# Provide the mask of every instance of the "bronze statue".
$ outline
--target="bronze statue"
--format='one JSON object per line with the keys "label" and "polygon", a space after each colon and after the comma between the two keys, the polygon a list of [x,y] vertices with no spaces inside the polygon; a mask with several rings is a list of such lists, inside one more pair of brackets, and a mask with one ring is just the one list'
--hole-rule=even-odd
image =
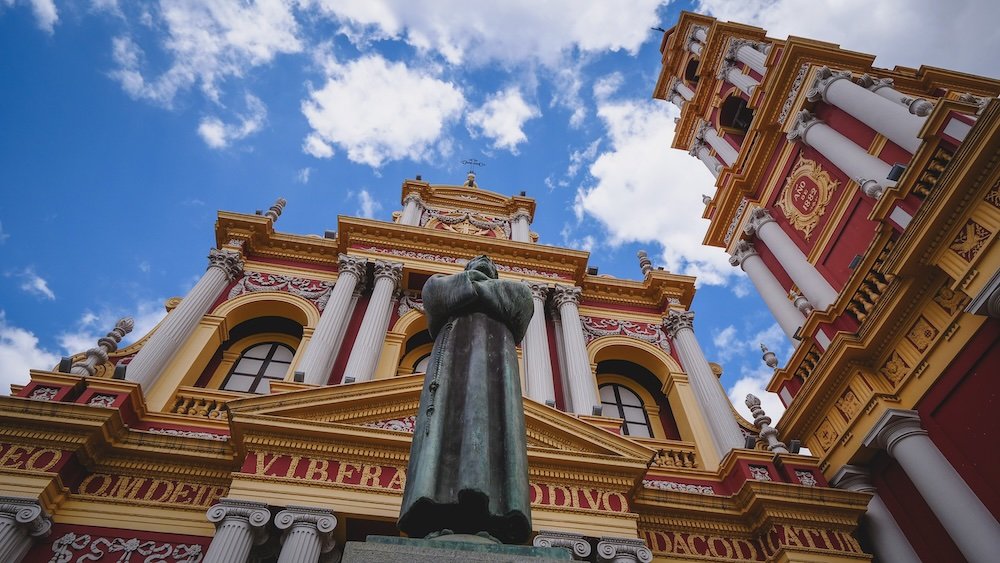
{"label": "bronze statue", "polygon": [[522,340],[534,310],[530,290],[522,283],[498,279],[496,267],[487,256],[480,256],[468,262],[464,272],[452,275],[435,275],[427,281],[421,293],[430,333],[435,340],[421,396],[398,527],[413,538],[446,534],[476,534],[506,543],[524,543],[530,535],[530,496],[527,470],[526,439],[516,346]]}

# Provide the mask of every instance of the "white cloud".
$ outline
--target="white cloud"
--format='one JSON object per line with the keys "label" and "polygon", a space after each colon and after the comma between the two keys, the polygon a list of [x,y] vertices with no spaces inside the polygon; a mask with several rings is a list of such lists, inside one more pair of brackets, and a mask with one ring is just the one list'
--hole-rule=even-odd
{"label": "white cloud", "polygon": [[[39,28],[51,34],[54,32],[54,27],[59,18],[58,11],[53,0],[27,0]],[[16,0],[2,0],[6,6],[13,6]]]}
{"label": "white cloud", "polygon": [[313,4],[342,21],[348,36],[358,44],[389,37],[401,39],[422,51],[438,53],[453,65],[469,61],[480,63],[492,60],[511,62],[534,60],[553,67],[567,52],[636,51],[650,33],[649,27],[658,24],[657,8],[664,2],[660,0],[638,0],[582,3],[576,0],[552,0],[545,2],[526,0],[511,0],[502,2],[472,3],[462,0],[446,0],[424,3],[401,0],[314,0]]}
{"label": "white cloud", "polygon": [[465,98],[456,85],[438,79],[399,62],[392,63],[378,55],[369,55],[342,65],[331,63],[327,69],[327,80],[322,88],[311,90],[309,98],[302,103],[302,110],[313,130],[305,140],[304,149],[307,153],[322,157],[333,155],[331,145],[339,146],[346,151],[349,160],[378,168],[385,162],[407,158],[417,161],[429,160],[432,156],[442,154],[448,149],[441,144],[445,128],[458,119],[465,104]]}
{"label": "white cloud", "polygon": [[753,333],[748,330],[741,331],[733,325],[729,325],[720,330],[713,331],[713,344],[719,361],[727,362],[735,358],[749,358],[752,365],[762,361],[760,347],[762,343],[778,356],[779,362],[787,359],[791,354],[793,350],[791,342],[776,322],[768,326]]}
{"label": "white cloud", "polygon": [[23,384],[28,382],[28,369],[52,369],[59,361],[59,355],[39,347],[39,339],[30,331],[8,324],[5,311],[0,309],[0,366],[4,366],[0,373],[0,394],[8,394],[10,384]]}
{"label": "white cloud", "polygon": [[510,87],[503,91],[494,94],[480,107],[468,114],[467,122],[473,135],[480,134],[493,140],[492,148],[505,149],[514,154],[518,154],[517,145],[528,140],[523,130],[524,122],[541,116],[539,109],[524,100],[520,91],[517,87]]}
{"label": "white cloud", "polygon": [[74,329],[60,333],[56,338],[63,353],[68,356],[80,353],[96,346],[99,339],[108,333],[123,316],[133,317],[134,329],[123,338],[120,348],[131,344],[146,335],[167,314],[163,305],[164,299],[155,300],[140,301],[130,308],[105,308],[96,313],[92,311],[85,311],[77,322]]}
{"label": "white cloud", "polygon": [[259,99],[248,92],[245,96],[245,101],[247,108],[247,113],[238,115],[236,123],[225,123],[216,117],[202,118],[197,131],[209,147],[219,149],[226,148],[233,142],[243,139],[256,132],[265,124],[267,116],[267,109]]}
{"label": "white cloud", "polygon": [[569,120],[570,127],[575,128],[582,126],[587,115],[586,106],[580,94],[583,85],[584,75],[583,67],[586,57],[582,57],[573,63],[565,62],[559,67],[555,69],[552,79],[553,90],[550,106],[554,107],[558,106],[566,108],[571,112]]}
{"label": "white cloud", "polygon": [[10,235],[8,233],[4,232],[2,222],[0,222],[0,245],[4,244],[9,237],[10,239]]}
{"label": "white cloud", "polygon": [[620,89],[624,82],[624,78],[619,72],[614,72],[595,81],[593,88],[594,97],[600,102],[606,101],[612,95]]}
{"label": "white cloud", "polygon": [[144,273],[149,273],[151,269],[151,266],[149,262],[145,260],[143,260],[139,262],[137,266],[140,271]]}
{"label": "white cloud", "polygon": [[118,68],[111,73],[131,97],[169,106],[178,92],[198,84],[206,95],[215,102],[219,99],[219,83],[229,77],[242,77],[249,68],[270,63],[279,54],[301,52],[302,43],[298,36],[299,29],[291,3],[275,1],[244,2],[236,0],[161,0],[158,10],[154,11],[154,24],[160,25],[168,31],[161,48],[172,58],[169,69],[153,79],[143,75],[144,52],[129,36],[116,37],[113,43],[113,56]]}
{"label": "white cloud", "polygon": [[312,167],[306,167],[299,170],[296,175],[296,182],[304,184],[308,184],[311,175]]}
{"label": "white cloud", "polygon": [[[597,114],[606,129],[605,149],[588,168],[595,182],[578,189],[574,209],[580,218],[585,214],[596,218],[608,232],[610,245],[631,242],[656,242],[662,246],[661,260],[665,268],[673,272],[698,276],[699,283],[722,284],[736,274],[723,249],[701,245],[709,222],[700,218],[704,208],[700,194],[711,190],[714,180],[701,162],[680,151],[670,149],[674,134],[674,120],[678,111],[671,105],[649,100],[620,100],[598,99]],[[603,96],[613,92],[616,78],[605,78],[596,90]]]}
{"label": "white cloud", "polygon": [[758,26],[768,31],[769,35],[780,38],[792,35],[837,43],[846,49],[870,53],[877,56],[876,64],[883,67],[929,65],[994,76],[998,75],[995,52],[1000,51],[1000,34],[996,30],[996,22],[1000,14],[1000,4],[992,0],[965,0],[958,2],[942,2],[938,0],[882,0],[876,3],[865,0],[700,0],[696,11],[710,14],[721,19]]}
{"label": "white cloud", "polygon": [[356,213],[365,218],[373,218],[375,213],[382,209],[381,203],[374,199],[367,190],[363,189],[357,195],[360,206]]}
{"label": "white cloud", "polygon": [[49,287],[47,281],[36,273],[32,266],[18,272],[9,272],[4,276],[9,277],[15,277],[21,280],[19,287],[22,291],[54,301],[56,297],[54,293]]}

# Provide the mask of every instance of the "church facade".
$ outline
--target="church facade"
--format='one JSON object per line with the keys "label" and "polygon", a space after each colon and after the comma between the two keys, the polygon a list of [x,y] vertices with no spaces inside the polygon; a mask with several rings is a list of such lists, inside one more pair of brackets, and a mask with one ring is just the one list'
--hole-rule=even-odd
{"label": "church facade", "polygon": [[734,267],[742,268],[796,349],[775,372],[768,388],[788,406],[777,428],[783,437],[800,439],[819,460],[820,471],[836,487],[872,494],[859,536],[881,561],[990,561],[1000,550],[1000,475],[989,445],[999,438],[994,410],[999,395],[990,380],[1000,367],[1000,245],[995,244],[1000,224],[1000,101],[1000,81],[932,67],[881,69],[873,66],[873,56],[802,38],[773,39],[760,29],[685,12],[661,42],[663,65],[654,95],[681,108],[673,146],[699,158],[716,178],[716,193],[704,196],[704,217],[711,221],[704,243],[726,249]]}

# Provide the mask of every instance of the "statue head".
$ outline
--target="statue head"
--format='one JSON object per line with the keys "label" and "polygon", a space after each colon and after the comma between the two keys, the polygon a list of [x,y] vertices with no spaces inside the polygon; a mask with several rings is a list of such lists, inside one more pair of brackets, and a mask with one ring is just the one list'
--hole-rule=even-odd
{"label": "statue head", "polygon": [[464,269],[467,271],[474,270],[481,272],[491,279],[498,279],[498,273],[495,265],[489,257],[485,255],[481,255],[472,259],[466,264]]}

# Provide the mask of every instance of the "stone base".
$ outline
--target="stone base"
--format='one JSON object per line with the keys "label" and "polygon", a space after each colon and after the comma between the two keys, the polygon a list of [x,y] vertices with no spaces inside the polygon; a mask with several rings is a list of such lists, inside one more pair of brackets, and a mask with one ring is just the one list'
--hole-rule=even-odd
{"label": "stone base", "polygon": [[573,560],[569,550],[562,548],[551,548],[510,545],[472,541],[457,541],[441,539],[426,540],[387,536],[369,536],[365,542],[347,542],[341,563],[440,563],[446,561],[481,563],[560,563]]}

